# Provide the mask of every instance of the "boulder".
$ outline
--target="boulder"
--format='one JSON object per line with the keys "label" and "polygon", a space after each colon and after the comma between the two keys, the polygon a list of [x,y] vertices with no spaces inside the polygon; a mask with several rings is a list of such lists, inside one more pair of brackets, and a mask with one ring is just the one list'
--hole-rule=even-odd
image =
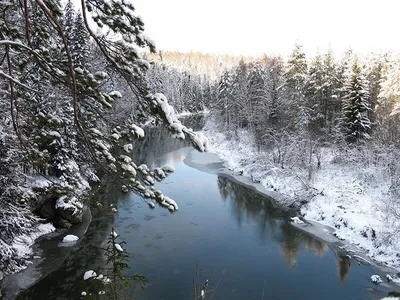
{"label": "boulder", "polygon": [[72,224],[65,219],[63,218],[59,215],[57,215],[54,220],[55,221],[53,221],[56,226],[68,229],[71,228]]}
{"label": "boulder", "polygon": [[66,220],[70,223],[74,224],[78,224],[82,222],[83,213],[83,209],[79,210],[78,211],[72,208],[67,208],[63,209],[56,209],[56,211],[57,215]]}
{"label": "boulder", "polygon": [[38,211],[41,217],[47,220],[48,221],[52,221],[56,216],[55,202],[57,198],[54,198],[46,202],[40,207]]}

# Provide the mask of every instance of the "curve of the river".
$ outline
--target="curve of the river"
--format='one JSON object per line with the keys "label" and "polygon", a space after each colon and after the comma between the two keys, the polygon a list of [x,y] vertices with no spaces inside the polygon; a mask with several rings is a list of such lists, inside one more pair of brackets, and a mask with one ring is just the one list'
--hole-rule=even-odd
{"label": "curve of the river", "polygon": [[[284,210],[272,199],[263,195],[261,191],[239,182],[233,178],[220,173],[223,164],[217,157],[199,153],[176,142],[167,149],[168,153],[156,152],[170,142],[159,138],[158,143],[161,147],[145,145],[140,149],[139,162],[146,162],[151,168],[169,164],[177,170],[156,187],[179,203],[179,211],[172,213],[160,207],[151,210],[144,201],[135,194],[123,194],[119,184],[111,180],[106,182],[99,193],[93,198],[92,221],[85,235],[71,251],[60,266],[31,287],[20,293],[18,299],[80,299],[86,284],[82,279],[85,271],[90,269],[98,270],[105,265],[102,248],[112,227],[126,243],[123,247],[130,253],[128,276],[140,272],[149,279],[148,287],[143,291],[133,291],[136,299],[193,299],[193,279],[198,265],[198,286],[202,285],[206,279],[210,279],[208,299],[378,299],[397,287],[389,284],[375,286],[369,279],[372,274],[385,274],[373,265],[358,264],[326,242],[294,226],[289,219],[297,212]],[[117,214],[106,210],[112,203],[118,209]],[[102,208],[95,206],[98,201],[104,204]]]}

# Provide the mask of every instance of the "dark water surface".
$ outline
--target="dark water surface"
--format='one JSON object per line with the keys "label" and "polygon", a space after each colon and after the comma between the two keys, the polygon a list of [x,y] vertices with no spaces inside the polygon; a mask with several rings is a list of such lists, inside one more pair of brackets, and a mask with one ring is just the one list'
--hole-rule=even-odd
{"label": "dark water surface", "polygon": [[[82,279],[84,272],[89,269],[97,270],[105,263],[99,246],[103,245],[112,226],[126,243],[124,247],[131,255],[128,274],[141,273],[150,280],[146,291],[134,291],[136,299],[193,299],[193,279],[198,264],[199,287],[210,278],[209,292],[206,299],[376,299],[388,292],[382,286],[374,286],[368,278],[377,272],[373,267],[354,264],[336,254],[323,242],[293,227],[289,221],[294,212],[285,212],[274,207],[273,202],[259,194],[224,177],[200,171],[187,165],[183,161],[192,150],[168,139],[162,140],[158,138],[156,143],[141,147],[142,156],[137,159],[146,162],[152,167],[168,164],[174,165],[177,171],[156,186],[179,204],[179,211],[172,213],[158,206],[153,210],[140,198],[133,194],[122,195],[119,184],[109,181],[94,200],[116,205],[118,212],[114,214],[100,208],[93,208],[93,220],[84,238],[78,243],[58,269],[21,294],[19,299],[78,299],[86,284]],[[174,151],[165,154],[160,152],[160,148]]]}

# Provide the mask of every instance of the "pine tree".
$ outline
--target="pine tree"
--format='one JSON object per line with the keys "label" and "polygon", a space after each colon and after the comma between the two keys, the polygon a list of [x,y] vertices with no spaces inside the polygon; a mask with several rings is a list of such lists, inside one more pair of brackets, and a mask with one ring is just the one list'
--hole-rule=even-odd
{"label": "pine tree", "polygon": [[260,131],[261,123],[264,118],[264,113],[266,106],[266,89],[265,85],[266,77],[265,73],[260,61],[254,61],[252,67],[249,72],[248,79],[248,94],[250,115],[249,122],[251,128],[257,130],[255,131]]}
{"label": "pine tree", "polygon": [[89,50],[90,46],[89,41],[89,36],[85,28],[81,14],[77,14],[74,20],[72,34],[72,36],[70,40],[70,44],[72,57],[77,67],[82,67],[86,65],[89,55]]}
{"label": "pine tree", "polygon": [[310,111],[305,96],[305,87],[307,80],[308,68],[305,54],[302,49],[302,45],[296,44],[294,49],[287,63],[286,71],[284,75],[285,81],[285,89],[287,100],[290,106],[291,124],[292,129],[296,129],[302,131],[307,129],[310,117],[309,116]]}
{"label": "pine tree", "polygon": [[230,128],[231,124],[231,116],[232,112],[231,111],[233,99],[233,85],[231,75],[226,69],[222,74],[219,81],[217,95],[217,104],[213,107],[220,111],[220,114],[223,118],[223,126],[226,128]]}
{"label": "pine tree", "polygon": [[369,94],[366,89],[366,85],[359,66],[357,59],[355,59],[352,68],[351,74],[350,74],[344,87],[345,96],[343,98],[343,124],[345,129],[346,139],[350,142],[355,142],[367,137],[371,127],[371,123],[368,117],[368,113],[371,108],[368,101],[369,99]]}
{"label": "pine tree", "polygon": [[[32,188],[32,182],[26,182],[26,178],[51,177],[52,200],[76,203],[77,209],[82,212],[83,205],[77,201],[88,192],[90,180],[99,180],[95,174],[116,173],[127,188],[147,199],[150,205],[154,205],[151,199],[158,201],[163,206],[171,210],[179,209],[177,204],[153,187],[154,183],[166,177],[171,168],[151,170],[145,165],[136,165],[128,155],[133,148],[131,142],[144,136],[144,130],[137,125],[140,119],[154,117],[161,121],[174,137],[191,141],[195,148],[203,151],[206,143],[178,120],[174,110],[163,94],[151,92],[145,75],[150,65],[139,53],[138,48],[146,48],[154,52],[154,43],[144,34],[144,22],[136,15],[134,6],[126,1],[116,0],[105,1],[89,0],[81,2],[81,17],[76,17],[73,26],[73,36],[69,36],[74,13],[70,1],[65,12],[70,16],[64,19],[62,7],[59,0],[26,0],[23,4],[16,1],[7,1],[0,4],[0,79],[0,96],[8,105],[7,116],[18,144],[19,164],[23,171],[9,174],[9,176],[19,175],[13,180],[26,189],[10,189],[14,184],[12,178],[2,178],[2,182],[7,182],[10,186],[0,189],[0,207],[15,207],[23,199],[27,205],[21,208],[23,215],[19,220],[32,220],[8,226],[6,238],[0,223],[0,249],[11,242],[15,234],[28,232],[39,221],[29,210],[40,211],[35,202],[37,194],[49,192],[44,188],[31,193],[25,191]],[[128,91],[123,95],[135,103],[135,113],[113,121],[109,116],[113,113],[112,108],[122,101],[123,94],[114,88],[113,83],[118,81],[122,91]],[[15,253],[7,251],[0,259],[0,267],[6,266],[8,272],[17,269]],[[89,36],[92,42],[93,52],[99,55],[91,66],[86,63]],[[90,19],[105,30],[95,33],[90,26]],[[13,147],[15,143],[5,144],[1,138],[2,148]],[[8,148],[2,160],[7,160],[12,149]],[[19,191],[20,195],[5,193],[12,190]]]}

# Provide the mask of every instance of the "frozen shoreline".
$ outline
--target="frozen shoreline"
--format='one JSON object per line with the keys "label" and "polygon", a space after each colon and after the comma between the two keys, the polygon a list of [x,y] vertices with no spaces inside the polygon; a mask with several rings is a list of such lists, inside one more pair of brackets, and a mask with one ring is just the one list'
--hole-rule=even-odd
{"label": "frozen shoreline", "polygon": [[[269,165],[268,168],[260,165],[265,162],[265,157],[259,158],[263,155],[253,150],[253,142],[249,136],[243,136],[237,141],[228,141],[224,135],[213,130],[207,129],[202,132],[209,140],[208,151],[215,154],[223,160],[220,172],[229,175],[244,184],[253,186],[262,193],[273,198],[282,206],[295,206],[299,208],[302,219],[313,226],[293,225],[312,234],[326,241],[331,242],[323,233],[322,229],[330,228],[330,235],[344,249],[348,249],[364,259],[368,259],[371,264],[377,263],[381,268],[393,273],[400,270],[400,243],[395,234],[387,245],[387,237],[395,233],[395,227],[389,226],[388,219],[383,210],[389,185],[388,179],[378,174],[378,170],[371,168],[360,169],[357,165],[344,166],[333,163],[334,155],[332,149],[324,149],[324,153],[321,170],[317,170],[311,185],[311,191],[304,191],[303,182],[291,174],[282,172],[276,167]],[[365,177],[372,177],[371,184],[367,185]],[[318,224],[320,229],[314,230]],[[391,223],[392,226],[399,225]]]}

